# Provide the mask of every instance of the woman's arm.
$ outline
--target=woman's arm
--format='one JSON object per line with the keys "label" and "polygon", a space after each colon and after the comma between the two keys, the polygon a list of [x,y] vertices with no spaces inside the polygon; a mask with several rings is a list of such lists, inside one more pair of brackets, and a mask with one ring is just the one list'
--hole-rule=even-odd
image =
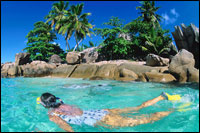
{"label": "woman's arm", "polygon": [[59,117],[57,116],[55,116],[49,115],[49,119],[60,126],[60,128],[64,129],[66,131],[70,132],[74,132],[72,128],[72,127]]}

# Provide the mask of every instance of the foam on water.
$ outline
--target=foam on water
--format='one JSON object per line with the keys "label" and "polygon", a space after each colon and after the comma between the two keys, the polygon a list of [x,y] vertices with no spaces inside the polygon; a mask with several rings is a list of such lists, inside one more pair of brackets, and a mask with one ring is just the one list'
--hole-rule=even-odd
{"label": "foam on water", "polygon": [[49,92],[61,98],[66,103],[77,106],[84,110],[91,109],[121,108],[137,106],[144,102],[160,95],[162,91],[164,91],[170,94],[179,94],[183,98],[179,101],[173,102],[165,100],[157,103],[152,106],[144,108],[134,115],[155,113],[161,111],[166,111],[171,108],[177,108],[186,104],[188,104],[186,108],[190,108],[190,110],[179,112],[177,111],[158,121],[152,123],[140,125],[133,127],[128,127],[113,129],[109,129],[102,127],[92,127],[85,125],[80,126],[76,125],[71,125],[75,131],[80,132],[122,132],[120,131],[129,132],[176,132],[182,131],[199,132],[199,92],[197,84],[165,84],[146,82],[148,83],[138,82],[122,82],[109,80],[99,81],[93,81],[78,79],[54,78],[3,78],[1,84],[1,127],[3,132],[27,132],[36,131],[55,132],[64,131],[57,126],[57,125],[50,121],[47,115],[47,110],[40,105],[36,104],[36,98],[45,92]]}

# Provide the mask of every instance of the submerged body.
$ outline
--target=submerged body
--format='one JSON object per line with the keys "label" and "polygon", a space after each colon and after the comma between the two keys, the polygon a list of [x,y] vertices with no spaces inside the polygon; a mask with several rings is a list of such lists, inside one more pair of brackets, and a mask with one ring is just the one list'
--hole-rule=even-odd
{"label": "submerged body", "polygon": [[100,121],[105,115],[109,113],[108,110],[83,110],[83,112],[80,108],[76,108],[76,107],[64,104],[60,106],[59,107],[59,108],[54,109],[50,109],[48,113],[49,115],[53,116],[57,116],[61,118],[66,122],[70,124],[74,124],[78,125],[85,124],[92,126],[93,126],[98,122],[96,121]]}
{"label": "submerged body", "polygon": [[144,124],[159,120],[163,117],[167,116],[174,111],[168,111],[158,112],[148,115],[150,116],[144,115],[138,116],[135,118],[131,118],[122,116],[121,114],[126,113],[133,113],[133,111],[138,111],[143,108],[149,106],[150,106],[161,100],[165,100],[166,98],[165,97],[161,95],[151,100],[149,100],[145,102],[139,106],[135,107],[131,107],[122,109],[111,109],[91,110],[81,110],[80,108],[73,106],[65,104],[63,104],[56,108],[50,108],[48,113],[49,115],[49,119],[57,124],[63,129],[66,131],[73,132],[73,131],[72,127],[68,124],[74,124],[79,125],[86,124],[90,126],[96,126],[113,127],[111,128],[120,127],[135,126],[140,124]]}

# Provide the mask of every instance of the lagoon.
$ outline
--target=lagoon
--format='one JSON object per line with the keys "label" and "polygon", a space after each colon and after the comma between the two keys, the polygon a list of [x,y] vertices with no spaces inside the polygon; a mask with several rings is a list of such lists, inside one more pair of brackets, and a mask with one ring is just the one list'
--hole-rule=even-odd
{"label": "lagoon", "polygon": [[132,127],[108,129],[103,127],[92,127],[85,125],[80,126],[76,125],[71,125],[75,132],[81,132],[132,132],[195,132],[199,132],[199,89],[198,84],[190,83],[181,84],[175,83],[170,83],[135,82],[125,82],[110,80],[98,80],[94,81],[70,78],[27,78],[19,77],[17,78],[1,78],[1,132],[27,132],[36,131],[55,132],[64,131],[48,119],[47,110],[40,105],[36,104],[36,98],[45,92],[49,92],[61,98],[66,103],[76,105],[82,109],[94,109],[117,108],[122,108],[136,106],[144,102],[160,95],[162,91],[172,94],[180,94],[182,98],[180,101],[173,102],[165,100],[164,101],[160,101],[152,106],[141,109],[136,115],[153,113],[160,111],[165,111],[171,108],[177,108],[188,103],[192,104],[186,108],[186,111],[179,112],[177,111],[158,121],[151,123],[135,126],[137,127]]}

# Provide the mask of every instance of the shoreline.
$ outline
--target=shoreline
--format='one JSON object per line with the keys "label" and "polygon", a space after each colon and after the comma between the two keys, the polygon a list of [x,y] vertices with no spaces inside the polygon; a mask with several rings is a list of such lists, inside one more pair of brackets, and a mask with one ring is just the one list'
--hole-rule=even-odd
{"label": "shoreline", "polygon": [[115,60],[95,62],[90,62],[86,63],[82,62],[78,62],[74,64],[64,63],[65,64],[59,63],[55,63],[36,60],[36,61],[20,63],[19,62],[20,59],[16,58],[16,62],[1,64],[1,77],[17,77],[21,76],[28,77],[43,77],[74,78],[80,78],[92,80],[102,80],[106,79],[122,81],[131,81],[154,82],[162,82],[166,83],[171,82],[178,82],[182,83],[191,82],[195,82],[199,83],[199,69],[194,67],[195,63],[194,57],[191,53],[184,49],[182,49],[176,55],[169,59],[164,59],[160,57],[155,55],[151,55],[144,61],[120,60]]}
{"label": "shoreline", "polygon": [[[63,64],[55,64],[51,63],[51,64],[45,62],[39,61],[34,61],[29,64],[29,63],[22,65],[17,66],[13,65],[16,69],[18,73],[18,75],[7,75],[3,76],[1,73],[1,78],[30,77],[34,77],[39,78],[37,77],[46,78],[74,78],[74,79],[78,78],[92,80],[113,80],[127,82],[135,81],[138,82],[148,82],[169,83],[176,83],[178,82],[176,78],[172,75],[169,72],[169,66],[147,66],[145,62],[143,60],[142,62],[123,60],[117,60],[113,61],[105,61],[93,63],[85,63],[73,65]],[[15,63],[10,63],[13,64]]]}

